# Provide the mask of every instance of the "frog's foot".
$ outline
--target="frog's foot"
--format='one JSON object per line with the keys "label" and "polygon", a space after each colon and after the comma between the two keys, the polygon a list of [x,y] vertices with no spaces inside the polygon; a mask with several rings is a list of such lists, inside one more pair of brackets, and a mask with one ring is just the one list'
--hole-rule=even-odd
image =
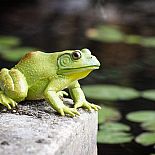
{"label": "frog's foot", "polygon": [[68,93],[64,91],[58,91],[57,94],[60,98],[63,98],[63,96],[68,96]]}
{"label": "frog's foot", "polygon": [[13,100],[7,96],[1,91],[0,92],[0,103],[5,106],[9,109],[11,109],[13,107],[17,106],[17,103]]}
{"label": "frog's foot", "polygon": [[74,108],[76,109],[80,107],[83,107],[89,110],[89,112],[92,108],[93,109],[96,111],[100,110],[102,108],[100,106],[90,103],[85,100],[85,101],[82,102],[80,101],[76,103],[75,102]]}
{"label": "frog's foot", "polygon": [[56,110],[63,116],[66,114],[68,114],[72,117],[76,116],[74,115],[79,115],[81,114],[77,111],[78,110],[74,108],[70,108],[64,105],[64,107]]}

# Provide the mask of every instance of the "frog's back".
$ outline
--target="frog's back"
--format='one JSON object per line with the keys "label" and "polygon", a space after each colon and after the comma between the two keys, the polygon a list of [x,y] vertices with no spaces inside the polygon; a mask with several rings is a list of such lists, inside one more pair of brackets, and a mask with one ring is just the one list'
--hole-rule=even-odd
{"label": "frog's back", "polygon": [[22,72],[26,78],[27,82],[29,86],[30,87],[38,81],[38,80],[48,78],[51,76],[55,76],[56,75],[57,65],[56,66],[57,60],[57,55],[56,57],[54,53],[46,53],[39,51],[35,51],[37,52],[30,52],[25,55],[14,68],[15,68]]}

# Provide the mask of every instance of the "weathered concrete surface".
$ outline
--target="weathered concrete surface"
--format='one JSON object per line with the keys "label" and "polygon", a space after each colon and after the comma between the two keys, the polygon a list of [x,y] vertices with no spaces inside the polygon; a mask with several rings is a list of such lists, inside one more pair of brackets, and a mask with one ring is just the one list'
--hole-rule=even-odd
{"label": "weathered concrete surface", "polygon": [[91,112],[87,112],[81,109],[80,111],[81,115],[74,118],[66,117],[62,117],[54,113],[51,107],[49,107],[45,101],[41,101],[37,102],[30,102],[19,106],[18,110],[14,110],[8,113],[4,110],[0,112],[0,155],[97,155],[96,146],[97,122],[97,113],[93,111]]}

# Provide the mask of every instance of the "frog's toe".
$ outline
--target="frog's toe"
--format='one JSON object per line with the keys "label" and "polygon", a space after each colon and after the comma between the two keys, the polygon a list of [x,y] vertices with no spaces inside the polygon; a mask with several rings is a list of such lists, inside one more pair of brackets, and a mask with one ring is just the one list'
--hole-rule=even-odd
{"label": "frog's toe", "polygon": [[82,102],[77,102],[74,106],[74,108],[84,107],[84,108],[89,110],[87,111],[91,111],[91,109],[95,109],[93,110],[98,111],[100,108],[101,110],[101,107],[97,105],[90,103],[86,101]]}
{"label": "frog's toe", "polygon": [[68,110],[67,109],[66,114],[68,114],[72,117],[76,116],[75,115],[72,111]]}
{"label": "frog's toe", "polygon": [[66,106],[63,108],[63,109],[65,113],[71,115],[69,116],[74,117],[76,115],[80,115],[80,113],[74,108],[70,108]]}
{"label": "frog's toe", "polygon": [[76,102],[74,106],[75,109],[79,108],[83,106],[83,103],[81,102]]}
{"label": "frog's toe", "polygon": [[64,108],[60,108],[56,110],[58,111],[56,112],[60,113],[61,116],[64,116],[65,115],[63,109]]}
{"label": "frog's toe", "polygon": [[64,91],[61,91],[57,92],[57,95],[61,97],[66,96],[68,96],[68,93]]}
{"label": "frog's toe", "polygon": [[11,107],[8,102],[3,102],[0,98],[0,103],[6,107],[8,108],[6,109],[9,109],[10,111]]}
{"label": "frog's toe", "polygon": [[90,103],[87,102],[83,104],[83,107],[89,110],[90,112],[92,108]]}
{"label": "frog's toe", "polygon": [[0,95],[0,103],[5,106],[9,109],[13,109],[11,108],[17,106],[17,103],[13,100],[2,93]]}
{"label": "frog's toe", "polygon": [[17,102],[13,101],[15,100],[9,99],[9,103],[12,107],[16,107],[17,106]]}
{"label": "frog's toe", "polygon": [[70,108],[71,111],[75,114],[79,116],[80,116],[80,114],[77,110],[76,108]]}
{"label": "frog's toe", "polygon": [[102,108],[99,106],[94,104],[90,104],[91,108],[92,108],[96,111],[100,110]]}

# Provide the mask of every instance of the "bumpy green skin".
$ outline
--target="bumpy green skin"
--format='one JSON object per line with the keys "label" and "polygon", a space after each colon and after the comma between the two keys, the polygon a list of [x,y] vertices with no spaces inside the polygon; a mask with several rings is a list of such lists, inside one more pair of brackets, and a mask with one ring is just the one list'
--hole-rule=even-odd
{"label": "bumpy green skin", "polygon": [[[100,64],[96,57],[91,55],[91,52],[87,49],[80,50],[68,50],[61,52],[50,53],[46,53],[38,51],[35,52],[31,52],[27,54],[21,59],[17,65],[10,70],[5,68],[1,69],[0,74],[0,103],[7,107],[9,109],[16,106],[18,102],[25,100],[33,100],[46,99],[54,109],[62,115],[68,114],[71,116],[80,115],[76,108],[83,107],[89,110],[93,109],[97,110],[101,108],[96,105],[90,103],[86,101],[84,94],[78,82],[78,80],[83,78],[87,76],[92,70],[99,68]],[[69,88],[69,91],[74,102],[75,103],[74,108],[70,108],[62,103],[64,102],[59,97],[68,94],[62,90],[66,88]]]}

